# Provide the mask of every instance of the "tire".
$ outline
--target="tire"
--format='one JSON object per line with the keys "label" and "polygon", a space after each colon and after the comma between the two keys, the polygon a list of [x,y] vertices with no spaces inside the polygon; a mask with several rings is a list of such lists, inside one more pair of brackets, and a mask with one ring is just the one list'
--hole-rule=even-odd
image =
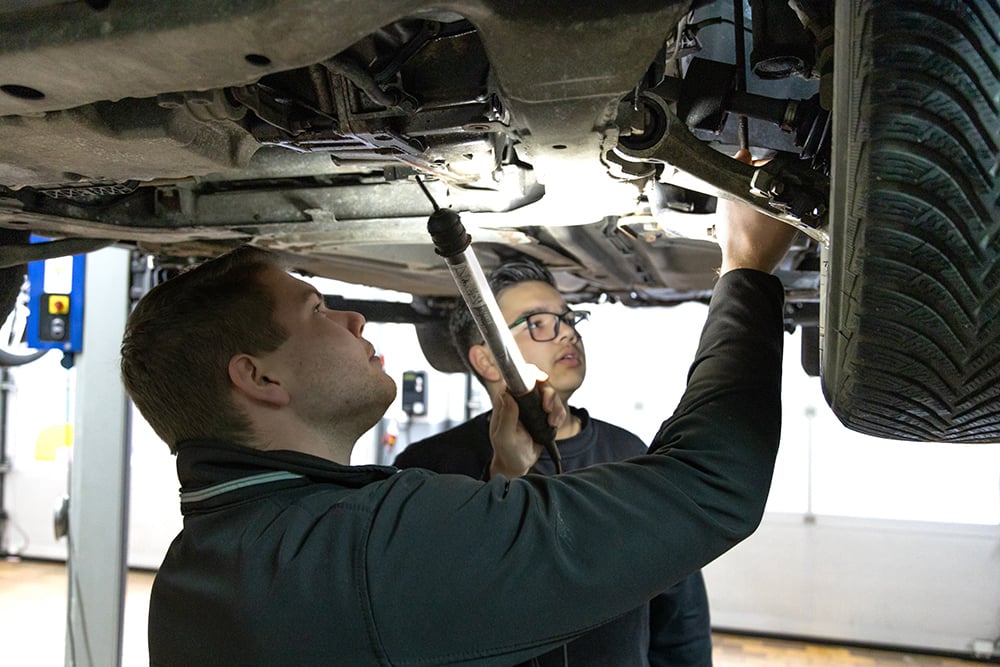
{"label": "tire", "polygon": [[26,295],[27,286],[25,273],[26,265],[0,270],[0,298],[6,307],[4,318],[0,323],[0,366],[5,367],[21,366],[32,362],[44,356],[49,350],[28,348],[25,339],[25,319],[27,312],[23,304],[18,306],[17,301],[23,290]]}
{"label": "tire", "polygon": [[465,373],[469,372],[458,353],[452,344],[447,320],[416,323],[415,327],[419,345],[426,359],[435,370],[444,373]]}
{"label": "tire", "polygon": [[1000,140],[1000,45],[997,38],[1000,4],[995,0],[841,0],[837,2],[834,98],[834,161],[831,177],[830,247],[823,258],[822,388],[835,414],[848,428],[867,434],[903,440],[957,442],[1000,442],[1000,197],[998,151]]}
{"label": "tire", "polygon": [[0,350],[0,367],[12,367],[21,366],[35,361],[39,359],[49,352],[48,348],[38,350],[29,350],[28,353],[23,355]]}
{"label": "tire", "polygon": [[16,266],[0,269],[0,321],[6,318],[13,309],[16,303],[26,274],[27,266],[25,265]]}
{"label": "tire", "polygon": [[[24,313],[18,312],[15,317],[14,309],[25,285],[27,266],[23,264],[0,269],[0,366],[10,367],[27,364],[43,356],[49,350],[36,350],[27,348],[21,336],[23,322],[13,320],[22,317]],[[0,245],[24,244],[29,242],[30,234],[25,231],[4,229],[0,228]]]}
{"label": "tire", "polygon": [[[23,284],[27,270],[27,265],[23,264],[11,267],[0,268],[0,322],[4,321],[13,309]],[[0,246],[15,245],[22,245],[30,242],[30,232],[23,230],[16,230],[0,228]]]}

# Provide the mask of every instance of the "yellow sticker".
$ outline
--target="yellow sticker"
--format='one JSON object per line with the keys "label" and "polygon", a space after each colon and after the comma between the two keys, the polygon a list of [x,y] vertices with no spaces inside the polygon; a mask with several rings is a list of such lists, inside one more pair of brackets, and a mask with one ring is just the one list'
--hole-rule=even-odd
{"label": "yellow sticker", "polygon": [[39,461],[56,461],[58,450],[63,447],[69,447],[73,445],[74,430],[72,425],[65,423],[47,427],[42,430],[36,440],[35,451],[35,459]]}

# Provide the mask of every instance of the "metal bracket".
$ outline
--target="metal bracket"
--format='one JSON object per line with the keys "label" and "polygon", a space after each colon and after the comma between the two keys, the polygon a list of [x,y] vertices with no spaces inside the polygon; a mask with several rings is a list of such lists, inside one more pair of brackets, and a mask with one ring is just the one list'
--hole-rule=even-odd
{"label": "metal bracket", "polygon": [[801,220],[815,220],[820,218],[827,212],[827,196],[802,183],[796,171],[788,168],[788,162],[774,161],[761,166],[754,171],[750,184],[750,192],[754,195],[767,198],[770,206],[776,210]]}
{"label": "metal bracket", "polygon": [[618,164],[638,163],[662,164],[666,167],[659,180],[718,197],[745,203],[759,211],[793,226],[823,245],[828,245],[829,239],[825,229],[829,183],[825,176],[808,168],[810,164],[779,157],[761,167],[754,167],[735,160],[714,149],[696,137],[671,109],[667,101],[652,91],[644,91],[638,99],[644,120],[644,128],[634,128],[637,115],[631,103],[621,105],[617,123],[620,128],[626,128],[617,145],[607,157]]}

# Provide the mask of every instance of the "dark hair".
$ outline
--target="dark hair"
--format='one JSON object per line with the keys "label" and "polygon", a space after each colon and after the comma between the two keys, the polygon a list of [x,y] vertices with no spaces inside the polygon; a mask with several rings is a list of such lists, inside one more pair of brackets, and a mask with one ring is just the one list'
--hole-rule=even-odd
{"label": "dark hair", "polygon": [[[494,294],[499,297],[503,290],[515,285],[526,282],[543,282],[555,288],[555,280],[546,267],[529,258],[520,258],[504,262],[494,269],[487,277],[488,284]],[[460,300],[452,311],[449,320],[449,330],[453,346],[466,367],[471,372],[481,381],[483,380],[468,361],[468,350],[475,345],[483,344],[484,340],[470,311],[463,300]]]}
{"label": "dark hair", "polygon": [[232,404],[228,366],[230,359],[238,353],[260,354],[276,350],[287,337],[287,332],[274,321],[275,298],[259,278],[268,267],[282,268],[270,252],[245,246],[203,263],[153,288],[141,299],[128,319],[121,347],[121,376],[127,392],[155,432],[174,452],[178,443],[188,439],[205,438],[239,441],[250,438],[248,417]]}

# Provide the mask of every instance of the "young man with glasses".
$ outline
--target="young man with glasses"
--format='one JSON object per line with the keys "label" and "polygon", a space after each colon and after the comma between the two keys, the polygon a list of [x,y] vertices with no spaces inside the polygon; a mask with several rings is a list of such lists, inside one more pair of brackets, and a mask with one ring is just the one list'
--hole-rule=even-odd
{"label": "young man with glasses", "polygon": [[[561,295],[549,270],[528,259],[505,262],[491,273],[488,280],[501,311],[525,360],[542,370],[570,413],[556,432],[556,442],[565,472],[595,464],[619,461],[645,454],[647,447],[637,436],[623,429],[590,416],[585,409],[568,405],[571,397],[582,384],[586,373],[586,356],[580,329],[590,315],[588,311],[571,309]],[[699,569],[646,604],[535,660],[532,665],[638,665],[703,666],[712,664],[708,601],[703,578]],[[549,475],[556,471],[551,456],[536,446],[494,450],[490,440],[490,411],[456,427],[410,445],[396,458],[395,465],[401,468],[426,468],[437,472],[462,474],[486,480],[498,475],[513,478],[532,472]],[[500,393],[503,383],[493,355],[484,342],[468,308],[459,303],[449,323],[453,343],[466,365],[493,397]]]}

